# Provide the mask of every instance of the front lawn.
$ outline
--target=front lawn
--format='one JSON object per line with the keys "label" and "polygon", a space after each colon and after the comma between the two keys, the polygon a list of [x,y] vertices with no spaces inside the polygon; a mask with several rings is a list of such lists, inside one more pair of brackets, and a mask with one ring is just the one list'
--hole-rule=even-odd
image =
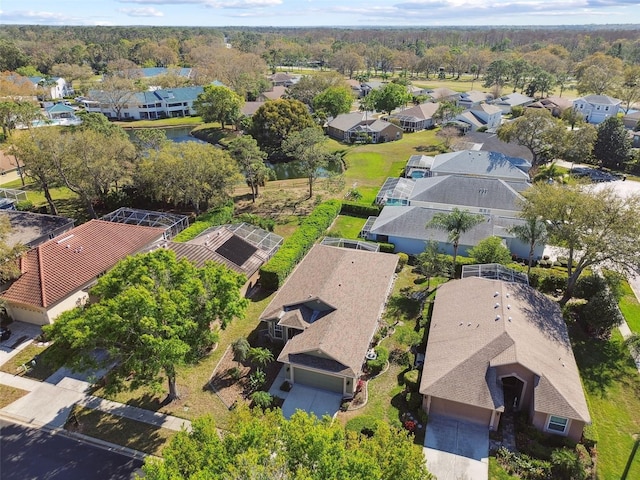
{"label": "front lawn", "polygon": [[36,343],[32,343],[23,349],[17,354],[0,366],[0,371],[15,375],[21,375],[39,381],[43,381],[54,373],[62,365],[57,365],[51,364],[48,360],[53,352],[54,345],[48,346],[40,346]]}
{"label": "front lawn", "polygon": [[119,121],[112,122],[126,129],[131,128],[157,128],[177,126],[188,125],[199,125],[203,123],[202,118],[198,116],[190,116],[186,117],[181,117],[152,120]]}
{"label": "front lawn", "polygon": [[627,323],[632,332],[640,334],[640,304],[629,284],[625,279],[621,283],[621,288],[623,296],[619,302],[619,306],[621,311],[624,316]]}
{"label": "front lawn", "polygon": [[160,456],[163,448],[176,435],[176,431],[118,416],[76,405],[69,415],[65,429],[76,432],[95,438],[153,455]]}
{"label": "front lawn", "polygon": [[640,478],[640,455],[634,447],[637,441],[637,436],[640,432],[640,376],[619,333],[615,330],[610,341],[595,340],[587,337],[580,331],[574,328],[572,334],[575,355],[583,381],[593,423],[599,439],[597,445],[598,456],[597,469],[597,477],[603,480]]}
{"label": "front lawn", "polygon": [[0,385],[0,409],[5,407],[29,393],[29,392],[21,389],[1,384]]}

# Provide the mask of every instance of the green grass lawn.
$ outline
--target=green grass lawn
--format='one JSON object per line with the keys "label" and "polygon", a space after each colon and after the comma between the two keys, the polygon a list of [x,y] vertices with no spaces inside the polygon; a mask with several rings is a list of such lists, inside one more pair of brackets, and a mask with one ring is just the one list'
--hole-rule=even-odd
{"label": "green grass lawn", "polygon": [[65,428],[85,435],[153,455],[160,456],[163,447],[176,435],[176,431],[171,430],[126,418],[87,408],[76,405],[70,414],[69,419]]}
{"label": "green grass lawn", "polygon": [[640,334],[640,304],[627,281],[623,280],[621,284],[623,295],[619,303],[620,310],[621,310],[630,329],[635,333]]}
{"label": "green grass lawn", "polygon": [[489,480],[518,480],[519,477],[515,477],[508,474],[500,465],[497,461],[495,457],[489,457]]}
{"label": "green grass lawn", "polygon": [[187,125],[199,125],[203,123],[202,118],[198,116],[181,117],[151,120],[120,121],[112,122],[126,129],[131,128],[157,128]]}
{"label": "green grass lawn", "polygon": [[366,222],[365,218],[356,217],[345,215],[339,215],[329,229],[327,233],[337,237],[353,239],[358,239],[360,231]]}
{"label": "green grass lawn", "polygon": [[[50,364],[47,360],[52,352],[53,345],[48,347],[43,346],[39,346],[34,342],[23,349],[17,354],[0,366],[0,371],[15,375],[19,374],[35,380],[43,381],[55,372],[61,366]],[[31,362],[36,358],[36,363],[34,366]]]}
{"label": "green grass lawn", "polygon": [[610,341],[603,341],[586,338],[583,333],[573,329],[574,352],[582,377],[593,422],[599,438],[597,445],[598,457],[597,472],[599,480],[640,478],[640,452],[636,451],[633,457],[635,440],[634,436],[640,434],[640,376],[626,348],[623,344],[621,335],[615,330]]}

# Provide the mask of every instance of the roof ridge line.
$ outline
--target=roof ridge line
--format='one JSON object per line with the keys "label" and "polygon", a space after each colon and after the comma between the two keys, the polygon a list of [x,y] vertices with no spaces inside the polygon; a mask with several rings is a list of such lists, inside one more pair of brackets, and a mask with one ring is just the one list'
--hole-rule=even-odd
{"label": "roof ridge line", "polygon": [[38,268],[39,269],[38,276],[40,283],[40,292],[41,300],[43,307],[47,307],[46,295],[45,286],[44,276],[43,274],[44,270],[42,262],[41,250],[40,245],[36,247],[36,252]]}

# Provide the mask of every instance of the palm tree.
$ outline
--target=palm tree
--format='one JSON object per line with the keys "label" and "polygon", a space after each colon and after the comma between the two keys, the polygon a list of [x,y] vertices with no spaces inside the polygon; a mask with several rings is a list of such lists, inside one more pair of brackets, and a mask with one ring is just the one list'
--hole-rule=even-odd
{"label": "palm tree", "polygon": [[453,259],[454,277],[455,271],[457,254],[460,238],[463,234],[484,221],[485,217],[481,214],[474,214],[466,210],[462,210],[455,208],[449,213],[438,213],[434,215],[430,222],[426,223],[426,228],[434,228],[448,232],[448,241],[453,245]]}
{"label": "palm tree", "polygon": [[256,347],[254,348],[250,348],[248,352],[248,356],[251,360],[254,363],[260,367],[264,368],[268,364],[274,360],[274,355],[269,349],[260,347]]}
{"label": "palm tree", "polygon": [[238,365],[246,359],[251,349],[249,343],[246,338],[239,338],[231,344],[232,352],[233,350],[234,359],[238,364]]}
{"label": "palm tree", "polygon": [[525,218],[525,223],[520,225],[513,226],[509,231],[521,241],[528,244],[530,248],[529,253],[527,275],[530,275],[530,271],[532,266],[532,261],[534,252],[537,245],[546,241],[547,237],[547,231],[545,223],[540,219],[536,217]]}

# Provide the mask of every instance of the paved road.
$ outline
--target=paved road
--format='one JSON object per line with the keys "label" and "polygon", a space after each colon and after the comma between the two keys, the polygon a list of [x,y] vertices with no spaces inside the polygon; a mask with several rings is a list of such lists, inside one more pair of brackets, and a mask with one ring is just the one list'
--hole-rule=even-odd
{"label": "paved road", "polygon": [[134,478],[134,472],[141,466],[142,462],[95,446],[89,445],[61,435],[26,427],[2,420],[0,420],[0,479],[5,480],[23,480],[32,479],[65,480],[85,479],[100,480],[126,480]]}

